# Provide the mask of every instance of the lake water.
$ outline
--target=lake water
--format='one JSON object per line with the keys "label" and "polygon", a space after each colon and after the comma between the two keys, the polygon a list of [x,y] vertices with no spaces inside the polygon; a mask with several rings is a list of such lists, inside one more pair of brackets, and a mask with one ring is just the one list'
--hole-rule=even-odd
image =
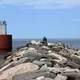
{"label": "lake water", "polygon": [[[54,42],[52,43],[60,42],[65,43],[65,44],[70,46],[74,48],[80,48],[80,39],[48,39],[48,42]],[[41,39],[14,39],[13,42],[13,49],[16,49],[18,47],[23,46],[32,40],[36,40],[36,41]]]}

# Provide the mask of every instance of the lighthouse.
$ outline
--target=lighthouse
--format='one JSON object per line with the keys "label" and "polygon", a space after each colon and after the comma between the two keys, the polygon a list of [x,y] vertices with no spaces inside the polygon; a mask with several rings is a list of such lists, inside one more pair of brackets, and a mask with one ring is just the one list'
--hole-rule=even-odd
{"label": "lighthouse", "polygon": [[6,21],[0,21],[0,54],[5,54],[12,51],[12,35],[7,33],[7,25]]}

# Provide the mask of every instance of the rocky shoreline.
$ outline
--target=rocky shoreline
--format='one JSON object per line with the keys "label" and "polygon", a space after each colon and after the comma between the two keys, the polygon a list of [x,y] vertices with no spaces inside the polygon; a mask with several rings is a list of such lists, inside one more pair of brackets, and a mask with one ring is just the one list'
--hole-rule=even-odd
{"label": "rocky shoreline", "polygon": [[11,55],[7,56],[0,66],[0,80],[80,80],[80,50],[78,49],[70,48],[69,46],[62,43],[48,43],[46,39],[45,39],[41,41],[34,41],[34,40],[29,43],[28,43],[24,46],[16,49],[16,51],[12,52],[11,51]]}

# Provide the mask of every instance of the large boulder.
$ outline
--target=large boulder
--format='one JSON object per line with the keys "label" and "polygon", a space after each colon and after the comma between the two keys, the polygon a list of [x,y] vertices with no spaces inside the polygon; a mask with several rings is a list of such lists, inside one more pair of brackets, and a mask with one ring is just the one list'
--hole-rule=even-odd
{"label": "large boulder", "polygon": [[3,71],[1,75],[0,76],[0,80],[12,80],[12,77],[18,74],[21,74],[27,72],[31,72],[36,71],[40,68],[38,66],[32,63],[23,63],[25,64],[21,64],[7,70]]}
{"label": "large boulder", "polygon": [[67,58],[63,57],[63,56],[56,53],[49,53],[48,56],[53,58],[57,58],[53,61],[63,64],[67,62]]}
{"label": "large boulder", "polygon": [[52,66],[52,63],[49,61],[42,61],[34,60],[33,63],[39,66],[45,65],[45,64],[49,66]]}
{"label": "large boulder", "polygon": [[[47,71],[40,71],[40,70],[34,72],[27,72],[28,73],[20,74],[13,77],[13,80],[36,80],[37,77],[38,79],[43,79],[43,77],[42,76],[44,76],[45,79],[44,80],[47,80],[46,78],[52,78],[52,79],[56,77],[56,74],[53,73],[51,73]],[[48,80],[49,80],[49,79]]]}

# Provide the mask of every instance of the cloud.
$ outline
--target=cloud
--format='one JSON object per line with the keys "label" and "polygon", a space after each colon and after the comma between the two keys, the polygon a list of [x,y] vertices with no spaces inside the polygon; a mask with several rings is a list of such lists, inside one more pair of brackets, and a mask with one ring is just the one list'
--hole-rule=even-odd
{"label": "cloud", "polygon": [[35,8],[45,9],[46,7],[46,9],[51,8],[49,9],[56,8],[71,8],[80,6],[80,0],[0,0],[0,5],[5,5],[3,6],[7,5],[11,5],[22,6],[26,7]]}

